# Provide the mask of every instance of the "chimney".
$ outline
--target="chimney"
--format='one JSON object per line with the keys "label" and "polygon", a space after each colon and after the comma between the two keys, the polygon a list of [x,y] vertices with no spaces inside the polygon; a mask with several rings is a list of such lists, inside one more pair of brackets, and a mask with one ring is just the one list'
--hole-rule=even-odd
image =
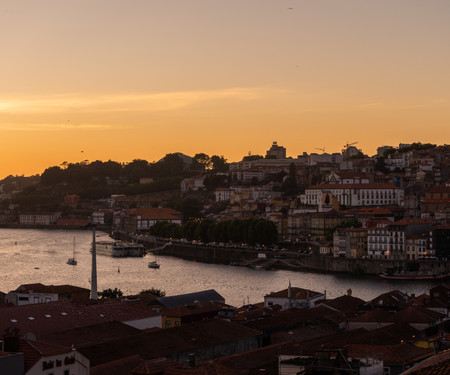
{"label": "chimney", "polygon": [[93,231],[92,250],[92,260],[91,281],[91,299],[96,299],[98,298],[97,291],[97,279],[96,258],[96,236],[95,227],[93,227]]}
{"label": "chimney", "polygon": [[6,352],[18,352],[19,350],[19,329],[16,327],[10,326],[10,327],[6,329],[4,334],[3,337],[3,350]]}
{"label": "chimney", "polygon": [[288,299],[291,299],[291,283],[289,279],[288,292]]}
{"label": "chimney", "polygon": [[194,368],[195,366],[196,359],[195,358],[195,353],[189,353],[188,356],[188,367],[190,368]]}

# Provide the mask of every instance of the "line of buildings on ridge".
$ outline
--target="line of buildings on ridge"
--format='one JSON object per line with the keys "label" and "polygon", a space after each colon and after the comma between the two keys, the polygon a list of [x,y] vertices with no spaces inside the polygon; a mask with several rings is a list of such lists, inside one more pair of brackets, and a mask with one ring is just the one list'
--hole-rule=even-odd
{"label": "line of buildings on ridge", "polygon": [[[222,212],[208,215],[215,221],[240,218],[261,217],[271,220],[276,224],[280,240],[293,242],[306,239],[316,241],[320,246],[312,245],[312,249],[325,255],[384,259],[415,260],[435,257],[446,260],[450,255],[450,146],[440,146],[422,150],[405,151],[409,145],[401,144],[396,151],[384,158],[384,173],[377,166],[377,161],[390,146],[380,147],[375,157],[365,157],[355,146],[349,146],[340,153],[304,154],[294,158],[287,158],[285,148],[274,142],[266,154],[266,158],[247,159],[229,164],[231,187],[215,189],[214,195],[217,202],[224,202],[227,206]],[[140,196],[127,197],[115,195],[104,202],[107,208],[95,210],[89,220],[98,225],[107,224],[128,233],[144,233],[157,221],[163,220],[179,224],[183,222],[182,214],[169,208],[148,208],[154,204],[154,197]],[[42,214],[21,214],[19,218],[20,224],[25,226],[42,225],[84,225],[89,219],[65,218],[58,213]],[[267,177],[282,173],[287,177],[293,164],[297,185],[305,187],[303,192],[289,200],[282,196],[277,182],[262,183]],[[180,188],[182,192],[203,190],[205,174],[182,180]],[[70,195],[65,198],[66,205],[76,205],[81,202],[77,195]],[[356,221],[361,228],[342,228],[347,223]]]}

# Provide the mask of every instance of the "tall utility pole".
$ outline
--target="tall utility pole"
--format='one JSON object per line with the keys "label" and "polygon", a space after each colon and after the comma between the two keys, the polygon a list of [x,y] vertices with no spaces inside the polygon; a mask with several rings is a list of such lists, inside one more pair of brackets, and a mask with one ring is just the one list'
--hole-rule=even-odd
{"label": "tall utility pole", "polygon": [[92,260],[91,281],[91,299],[96,299],[98,298],[97,289],[97,278],[96,257],[96,238],[95,225],[93,228],[92,253]]}

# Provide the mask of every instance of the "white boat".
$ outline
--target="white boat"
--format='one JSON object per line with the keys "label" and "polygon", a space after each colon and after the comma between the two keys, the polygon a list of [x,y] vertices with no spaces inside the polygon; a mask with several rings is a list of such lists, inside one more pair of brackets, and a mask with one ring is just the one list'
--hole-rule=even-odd
{"label": "white boat", "polygon": [[74,236],[73,245],[73,257],[69,258],[66,263],[70,265],[77,265],[77,262],[75,254],[75,238]]}
{"label": "white boat", "polygon": [[106,255],[114,257],[141,257],[144,255],[145,249],[143,245],[134,243],[128,243],[121,241],[96,241],[96,253],[99,255]]}

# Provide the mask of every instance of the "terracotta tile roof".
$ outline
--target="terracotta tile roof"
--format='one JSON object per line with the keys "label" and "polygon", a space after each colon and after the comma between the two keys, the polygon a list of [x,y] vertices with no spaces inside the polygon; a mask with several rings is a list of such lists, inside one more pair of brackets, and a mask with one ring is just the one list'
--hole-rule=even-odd
{"label": "terracotta tile roof", "polygon": [[390,292],[384,293],[365,303],[365,306],[370,306],[375,308],[380,307],[380,308],[393,307],[399,307],[405,305],[409,298],[406,294],[398,290],[394,290]]}
{"label": "terracotta tile roof", "polygon": [[151,303],[155,304],[159,304],[168,308],[172,308],[177,306],[181,306],[193,303],[197,301],[201,303],[211,301],[216,301],[225,302],[225,300],[218,292],[213,289],[203,291],[172,296],[166,297],[158,297]]}
{"label": "terracotta tile roof", "polygon": [[433,322],[443,319],[444,317],[442,314],[435,311],[418,306],[408,306],[396,313],[395,319],[397,322],[416,323],[427,323],[431,324]]}
{"label": "terracotta tile roof", "polygon": [[141,333],[142,331],[138,329],[117,321],[108,321],[110,322],[101,323],[84,327],[79,327],[49,334],[41,337],[43,341],[69,347],[73,345],[78,348],[84,346],[96,343],[100,343],[111,340],[115,340],[120,338],[127,337]]}
{"label": "terracotta tile roof", "polygon": [[[322,293],[318,292],[296,287],[291,287],[291,298],[294,299],[303,299],[315,297],[320,295],[324,293]],[[288,298],[288,289],[285,289],[277,292],[273,292],[267,295],[266,296],[266,297],[275,298]]]}
{"label": "terracotta tile roof", "polygon": [[107,363],[99,366],[91,367],[90,371],[90,375],[112,375],[110,374],[119,375],[130,375],[132,369],[137,367],[140,364],[144,362],[144,361],[141,357],[137,355],[132,356],[128,357]]}
{"label": "terracotta tile roof", "polygon": [[178,306],[171,308],[165,309],[164,314],[166,316],[177,317],[188,316],[210,312],[217,312],[221,310],[225,307],[232,307],[224,303],[217,301],[209,301],[207,302],[202,302],[194,303],[182,306]]}
{"label": "terracotta tile roof", "polygon": [[69,285],[46,285],[39,283],[35,283],[33,284],[23,284],[18,287],[15,291],[25,294],[33,292],[36,293],[42,293],[61,294],[82,293],[86,293],[86,292],[90,293],[90,289]]}
{"label": "terracotta tile roof", "polygon": [[359,298],[346,295],[341,296],[330,300],[322,300],[316,303],[316,307],[322,305],[336,311],[342,312],[347,311],[354,310],[358,307],[365,303],[365,301]]}
{"label": "terracotta tile roof", "polygon": [[227,374],[236,374],[236,371],[243,370],[247,373],[255,373],[257,370],[259,374],[261,369],[266,369],[265,373],[270,374],[278,373],[278,358],[280,354],[300,355],[300,350],[299,346],[293,343],[284,343],[274,344],[260,348],[236,354],[230,355],[215,359],[212,362],[215,367],[219,368],[221,372],[227,369]]}
{"label": "terracotta tile roof", "polygon": [[271,343],[279,343],[288,341],[292,341],[300,343],[303,342],[320,338],[329,336],[338,333],[339,329],[323,323],[324,324],[313,325],[276,333],[272,334],[270,339]]}
{"label": "terracotta tile roof", "polygon": [[[175,361],[162,357],[163,358],[158,358],[146,361],[142,360],[142,362],[135,368],[131,371],[132,375],[154,375],[165,374],[169,368],[175,368],[181,366]],[[93,375],[97,375],[95,374],[91,373]]]}
{"label": "terracotta tile roof", "polygon": [[141,216],[142,219],[153,220],[174,220],[181,219],[182,213],[171,208],[136,208],[134,209],[127,210],[127,213],[131,216]]}
{"label": "terracotta tile roof", "polygon": [[395,345],[404,342],[412,342],[416,340],[420,336],[420,332],[408,324],[404,322],[399,322],[388,326],[369,331],[361,335],[360,340],[353,343],[358,344],[358,343],[365,344],[390,345]]}
{"label": "terracotta tile roof", "polygon": [[211,347],[225,343],[229,343],[236,342],[245,338],[259,340],[260,333],[252,329],[220,319],[207,319],[207,320],[191,323],[168,329],[164,329],[152,332],[135,335],[79,348],[79,352],[86,356],[90,360],[92,367],[115,360],[136,354],[147,360],[162,357],[166,357],[170,358],[180,353],[187,353],[194,352],[199,348]]}
{"label": "terracotta tile roof", "polygon": [[434,186],[427,190],[427,193],[446,193],[450,194],[450,183],[448,182],[443,184],[435,186]]}
{"label": "terracotta tile roof", "polygon": [[72,349],[67,347],[63,347],[52,344],[42,342],[38,341],[33,341],[26,339],[20,339],[19,342],[19,348],[18,352],[23,353],[25,362],[25,371],[27,371],[32,367],[43,357],[49,357],[62,354],[68,353],[72,354]]}
{"label": "terracotta tile roof", "polygon": [[404,225],[423,224],[430,224],[438,221],[436,219],[426,218],[405,218],[391,224],[392,226],[397,225]]}
{"label": "terracotta tile roof", "polygon": [[370,310],[362,314],[349,319],[349,322],[374,322],[389,323],[393,323],[395,314],[396,313],[385,310],[379,309],[373,309],[375,310]]}
{"label": "terracotta tile roof", "polygon": [[410,365],[433,355],[433,349],[424,349],[408,343],[403,343],[394,346],[378,345],[351,344],[347,346],[349,356],[355,358],[366,358],[367,353],[374,353],[377,358],[383,358],[384,364],[394,366],[401,366]]}
{"label": "terracotta tile roof", "polygon": [[121,321],[127,321],[158,316],[159,315],[151,306],[147,306],[142,302],[129,303],[125,301],[116,300],[100,301],[95,304],[76,304],[66,300],[54,302],[16,306],[0,309],[0,333],[12,325],[18,327],[21,331],[21,335],[30,332],[35,334],[37,338],[44,335],[69,329],[82,327],[114,320]]}
{"label": "terracotta tile roof", "polygon": [[259,319],[264,319],[270,317],[274,315],[276,311],[280,311],[281,307],[277,305],[275,305],[279,307],[274,309],[270,308],[264,308],[264,307],[251,310],[242,310],[233,312],[232,321],[241,322],[249,321]]}
{"label": "terracotta tile roof", "polygon": [[290,309],[281,311],[268,318],[248,322],[244,323],[245,326],[251,328],[261,331],[269,330],[274,333],[277,330],[285,330],[295,328],[305,324],[320,320],[324,315],[330,311],[328,308],[320,306],[321,307],[317,307],[306,309]]}
{"label": "terracotta tile roof", "polygon": [[344,332],[340,332],[334,335],[328,336],[313,340],[310,340],[303,343],[299,344],[301,348],[304,355],[310,356],[314,355],[315,351],[319,349],[334,349],[339,348],[352,343],[359,342],[361,336],[367,332],[369,332],[365,329],[361,328],[355,330]]}
{"label": "terracotta tile roof", "polygon": [[430,357],[426,359],[422,362],[415,366],[402,373],[402,375],[450,375],[450,350],[447,350]]}

